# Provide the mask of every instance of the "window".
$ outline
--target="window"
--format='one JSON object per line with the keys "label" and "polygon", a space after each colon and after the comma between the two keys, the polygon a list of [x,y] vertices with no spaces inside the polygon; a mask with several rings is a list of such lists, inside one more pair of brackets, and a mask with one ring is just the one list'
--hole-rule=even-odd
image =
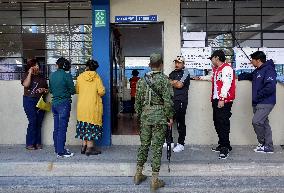
{"label": "window", "polygon": [[66,2],[40,3],[42,2],[32,3],[25,2],[19,3],[0,3],[0,80],[16,80],[21,78],[22,66],[27,59],[32,58],[37,58],[42,66],[42,70],[48,78],[49,73],[55,70],[55,63],[58,58],[62,56],[70,60],[72,64],[79,64],[77,65],[72,65],[71,74],[76,77],[80,68],[80,64],[84,64],[91,57],[92,49],[92,9],[90,1],[79,1]]}
{"label": "window", "polygon": [[[206,32],[206,36],[203,41],[205,46],[211,46],[213,50],[218,49],[224,49],[227,57],[234,64],[234,53],[232,49],[233,47],[238,46],[238,42],[243,47],[253,47],[258,48],[262,47],[275,48],[282,48],[284,44],[284,1],[272,0],[221,0],[207,1],[185,0],[181,0],[181,34],[184,32]],[[181,45],[189,45],[195,43],[195,41],[182,38]],[[283,74],[283,65],[277,65],[277,74]],[[233,40],[235,36],[237,40]]]}

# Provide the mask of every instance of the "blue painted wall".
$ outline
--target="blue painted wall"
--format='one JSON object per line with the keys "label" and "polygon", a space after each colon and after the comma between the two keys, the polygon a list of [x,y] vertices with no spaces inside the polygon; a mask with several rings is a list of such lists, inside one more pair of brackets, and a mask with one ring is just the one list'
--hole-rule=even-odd
{"label": "blue painted wall", "polygon": [[[97,60],[100,66],[97,71],[101,77],[106,90],[106,94],[103,98],[103,105],[104,109],[103,122],[103,139],[96,144],[100,145],[107,146],[111,145],[111,92],[111,76],[110,53],[110,0],[92,0],[92,17],[93,15],[92,22],[92,43],[93,48],[92,52],[93,59]],[[106,26],[100,27],[95,27],[96,18],[95,15],[95,10],[106,10]]]}

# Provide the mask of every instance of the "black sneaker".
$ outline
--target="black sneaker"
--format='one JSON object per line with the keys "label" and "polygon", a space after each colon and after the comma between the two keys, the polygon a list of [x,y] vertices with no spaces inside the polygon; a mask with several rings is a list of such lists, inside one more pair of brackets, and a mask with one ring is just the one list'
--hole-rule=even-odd
{"label": "black sneaker", "polygon": [[229,155],[229,149],[225,147],[222,147],[220,151],[219,158],[220,159],[227,159],[227,158]]}
{"label": "black sneaker", "polygon": [[59,153],[57,154],[57,158],[68,158],[74,156],[74,153],[70,152],[70,150],[65,150],[65,152],[63,153]]}
{"label": "black sneaker", "polygon": [[211,148],[212,151],[215,152],[220,152],[221,148],[220,144],[219,146]]}
{"label": "black sneaker", "polygon": [[[219,146],[211,148],[211,151],[216,152],[220,152],[220,151],[222,147],[219,145]],[[227,149],[230,151],[232,151],[232,147],[231,146]]]}

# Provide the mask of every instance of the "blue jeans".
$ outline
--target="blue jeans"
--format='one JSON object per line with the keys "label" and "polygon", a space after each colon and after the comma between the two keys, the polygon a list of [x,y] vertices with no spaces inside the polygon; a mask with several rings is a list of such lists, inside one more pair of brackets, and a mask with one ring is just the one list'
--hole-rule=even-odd
{"label": "blue jeans", "polygon": [[52,109],[54,120],[54,127],[53,136],[55,151],[57,153],[64,153],[65,150],[66,134],[69,120],[71,108],[71,104],[70,101],[65,101],[59,104],[53,105],[52,104]]}
{"label": "blue jeans", "polygon": [[30,146],[38,144],[41,144],[41,131],[42,123],[44,116],[45,112],[43,110],[39,110],[36,106],[37,102],[38,102],[39,98],[38,98],[23,96],[23,104],[24,110],[28,119],[29,123],[28,124],[26,138],[26,146]]}

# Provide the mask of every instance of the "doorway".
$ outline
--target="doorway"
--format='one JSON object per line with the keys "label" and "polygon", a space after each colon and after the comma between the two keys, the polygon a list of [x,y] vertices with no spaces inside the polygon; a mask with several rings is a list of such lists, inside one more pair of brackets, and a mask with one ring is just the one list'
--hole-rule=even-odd
{"label": "doorway", "polygon": [[138,77],[143,77],[145,73],[149,72],[150,68],[148,67],[150,55],[154,52],[163,54],[163,28],[164,24],[159,22],[160,23],[139,23],[131,24],[133,23],[113,24],[111,27],[112,59],[112,78],[113,82],[112,87],[112,135],[137,135],[138,133],[137,115],[134,111],[133,97],[133,93],[135,89],[133,81],[129,82],[132,77],[138,73]]}

